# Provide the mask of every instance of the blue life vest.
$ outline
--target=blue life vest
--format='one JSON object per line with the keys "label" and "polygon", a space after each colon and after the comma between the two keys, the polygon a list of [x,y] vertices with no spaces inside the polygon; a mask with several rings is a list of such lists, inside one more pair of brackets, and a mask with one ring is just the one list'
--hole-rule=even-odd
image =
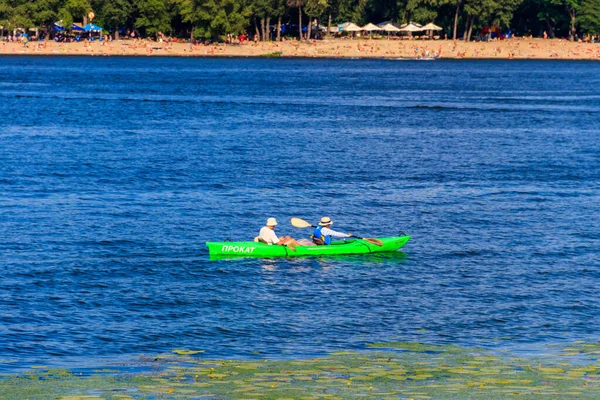
{"label": "blue life vest", "polygon": [[317,238],[321,240],[322,240],[325,245],[330,245],[331,243],[331,236],[323,236],[322,231],[323,226],[317,226],[311,236],[312,239]]}

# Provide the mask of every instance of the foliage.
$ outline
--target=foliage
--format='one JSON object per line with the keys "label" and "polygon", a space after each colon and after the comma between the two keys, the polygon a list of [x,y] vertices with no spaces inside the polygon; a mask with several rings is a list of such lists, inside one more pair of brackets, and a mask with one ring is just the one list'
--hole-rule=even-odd
{"label": "foliage", "polygon": [[58,20],[58,12],[60,1],[58,0],[39,0],[34,3],[32,21],[36,26],[50,26]]}
{"label": "foliage", "polygon": [[99,11],[99,17],[95,20],[102,26],[111,27],[124,25],[132,16],[133,10],[133,6],[128,0],[107,0],[101,3]]}
{"label": "foliage", "polygon": [[325,10],[329,7],[328,0],[306,0],[305,10],[306,14],[311,17],[318,17],[324,14]]}
{"label": "foliage", "polygon": [[138,17],[135,21],[135,28],[139,29],[143,34],[153,36],[157,34],[158,32],[167,33],[171,31],[170,17],[166,0],[136,0],[136,8],[138,12]]}
{"label": "foliage", "polygon": [[80,18],[82,19],[87,16],[88,12],[92,10],[91,6],[87,0],[66,0],[65,8],[71,15],[79,20]]}
{"label": "foliage", "polygon": [[191,23],[194,28],[195,37],[210,38],[217,39],[220,35],[233,34],[240,34],[249,23],[249,19],[252,9],[249,4],[244,1],[228,0],[181,0],[179,4],[183,22]]}
{"label": "foliage", "polygon": [[511,29],[515,34],[541,36],[545,31],[551,37],[573,37],[577,34],[597,34],[600,30],[600,0],[0,0],[0,25],[5,30],[47,27],[60,20],[68,30],[71,21],[82,22],[90,10],[97,14],[94,22],[111,30],[120,27],[137,30],[143,35],[155,36],[158,32],[171,33],[178,36],[189,36],[191,31],[195,37],[217,39],[225,35],[242,33],[252,25],[260,23],[264,34],[275,20],[294,25],[306,20],[330,20],[333,24],[351,21],[361,25],[369,22],[378,23],[384,21],[403,23],[411,21],[424,24],[432,21],[442,26],[447,33],[452,34],[455,20],[459,31],[457,36],[461,38],[463,29],[477,29],[484,25],[495,26],[505,30]]}
{"label": "foliage", "polygon": [[592,34],[596,35],[600,33],[600,0],[582,0],[580,11],[580,25],[583,32],[588,34]]}
{"label": "foliage", "polygon": [[429,22],[434,21],[438,14],[438,5],[436,0],[408,0],[406,6],[406,17],[404,22],[416,21],[423,22]]}
{"label": "foliage", "polygon": [[70,12],[65,8],[60,8],[57,14],[57,17],[65,29],[70,30],[73,23],[73,18]]}

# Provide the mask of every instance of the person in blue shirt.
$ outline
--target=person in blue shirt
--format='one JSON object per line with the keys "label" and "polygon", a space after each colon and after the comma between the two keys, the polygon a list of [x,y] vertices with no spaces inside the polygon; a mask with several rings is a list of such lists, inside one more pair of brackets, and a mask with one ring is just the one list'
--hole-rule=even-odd
{"label": "person in blue shirt", "polygon": [[341,238],[348,238],[354,236],[349,233],[347,234],[335,231],[329,228],[334,222],[328,217],[323,217],[316,228],[311,236],[311,238],[315,244],[320,245],[330,245],[332,241],[331,240],[332,237]]}

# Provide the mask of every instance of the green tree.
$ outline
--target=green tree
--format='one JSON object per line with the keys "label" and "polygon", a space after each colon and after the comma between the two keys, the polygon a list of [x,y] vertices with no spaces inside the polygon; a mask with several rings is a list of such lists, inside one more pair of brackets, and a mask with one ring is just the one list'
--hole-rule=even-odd
{"label": "green tree", "polygon": [[260,40],[267,40],[269,35],[268,34],[270,23],[270,19],[273,12],[273,1],[269,0],[255,0],[253,3],[253,11],[254,17],[253,17],[256,34]]}
{"label": "green tree", "polygon": [[9,29],[9,21],[12,15],[12,12],[13,8],[5,1],[0,1],[0,37],[3,37],[4,31]]}
{"label": "green tree", "polygon": [[58,10],[57,16],[58,20],[62,22],[62,27],[68,31],[72,30],[73,18],[72,14],[64,7]]}
{"label": "green tree", "polygon": [[510,26],[511,21],[514,17],[516,11],[522,2],[522,0],[497,0],[492,16],[491,24],[498,27],[503,26]]}
{"label": "green tree", "polygon": [[171,32],[171,20],[166,0],[137,0],[136,5],[138,16],[135,22],[135,27],[141,30],[144,35],[154,36],[159,32]]}
{"label": "green tree", "polygon": [[569,37],[572,42],[575,38],[576,32],[576,27],[577,17],[578,11],[580,7],[580,0],[563,0],[569,15],[570,21]]}
{"label": "green tree", "polygon": [[305,11],[309,18],[308,28],[308,32],[307,36],[310,41],[310,37],[311,39],[312,19],[317,18],[323,15],[329,6],[328,0],[307,0],[305,8]]}
{"label": "green tree", "polygon": [[582,0],[580,11],[579,23],[581,28],[584,33],[589,34],[595,35],[600,34],[600,0]]}
{"label": "green tree", "polygon": [[302,8],[305,4],[305,0],[287,0],[287,3],[288,7],[292,8],[296,8],[298,9],[299,21],[299,40],[303,40],[302,27]]}
{"label": "green tree", "polygon": [[462,0],[455,0],[454,5],[455,3],[455,11],[453,29],[453,40],[456,40],[457,34],[458,19],[459,19],[461,4],[462,6]]}
{"label": "green tree", "polygon": [[22,1],[16,1],[11,3],[15,5],[11,13],[11,17],[8,21],[8,29],[19,29],[26,30],[35,26],[35,24],[33,21],[34,8],[34,4],[30,2]]}
{"label": "green tree", "polygon": [[497,27],[505,26],[509,26],[515,11],[523,0],[464,0],[464,10],[466,14],[465,23],[465,41],[469,41],[472,35],[472,32],[476,22],[480,20],[480,23]]}
{"label": "green tree", "polygon": [[361,26],[368,22],[368,17],[366,14],[368,2],[370,0],[358,0],[354,5],[352,11],[351,20]]}
{"label": "green tree", "polygon": [[368,9],[371,9],[371,0],[331,0],[331,10],[336,22],[341,23],[351,21],[361,25],[368,19]]}
{"label": "green tree", "polygon": [[179,6],[183,22],[192,24],[193,30],[192,35],[196,37],[209,38],[217,39],[220,35],[229,34],[238,34],[242,33],[249,23],[249,19],[252,13],[252,9],[247,3],[237,0],[180,0]]}
{"label": "green tree", "polygon": [[76,20],[87,18],[87,14],[92,10],[90,3],[86,0],[67,0],[64,7],[71,15],[72,17],[78,19]]}
{"label": "green tree", "polygon": [[396,20],[399,14],[400,2],[397,0],[370,0],[366,3],[365,10],[365,15],[367,22],[379,23],[385,21]]}
{"label": "green tree", "polygon": [[106,0],[105,2],[99,5],[99,10],[98,23],[105,27],[110,27],[114,28],[115,35],[115,39],[119,40],[119,27],[123,26],[132,18],[133,10],[133,5],[127,0]]}
{"label": "green tree", "polygon": [[438,14],[439,6],[435,0],[408,0],[406,6],[406,11],[405,18],[408,18],[405,22],[416,21],[414,22],[425,23],[434,21]]}
{"label": "green tree", "polygon": [[568,33],[568,26],[569,22],[563,6],[560,2],[553,0],[525,0],[520,10],[517,18],[522,21],[528,21],[528,25],[525,32],[531,33],[535,32],[536,36],[541,34],[546,31],[551,38],[555,38],[557,34],[563,31]]}
{"label": "green tree", "polygon": [[555,37],[556,33],[562,34],[566,33],[572,41],[576,32],[576,27],[578,12],[581,0],[535,0],[535,5],[538,10],[537,16],[539,20],[544,22],[547,30],[550,37]]}
{"label": "green tree", "polygon": [[279,41],[281,40],[281,35],[282,19],[286,12],[286,0],[273,0],[273,13],[276,18],[277,16],[277,29],[276,40]]}
{"label": "green tree", "polygon": [[464,3],[464,10],[466,14],[465,23],[464,40],[468,42],[471,38],[474,25],[478,18],[481,20],[486,21],[491,17],[497,4],[494,0],[466,0]]}
{"label": "green tree", "polygon": [[53,25],[58,19],[58,12],[60,4],[60,0],[38,0],[34,3],[34,7],[33,22],[38,26],[46,25],[47,29],[47,39],[48,37]]}

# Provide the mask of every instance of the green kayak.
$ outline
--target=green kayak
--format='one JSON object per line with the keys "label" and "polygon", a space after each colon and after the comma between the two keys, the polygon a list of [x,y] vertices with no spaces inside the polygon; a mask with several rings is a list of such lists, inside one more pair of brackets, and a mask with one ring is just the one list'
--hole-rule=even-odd
{"label": "green kayak", "polygon": [[382,243],[381,247],[361,239],[357,239],[335,242],[331,245],[327,246],[297,246],[295,251],[285,246],[269,245],[257,242],[206,242],[211,257],[254,257],[261,258],[284,257],[309,256],[338,255],[361,254],[388,252],[394,252],[401,248],[410,238],[410,236],[396,236],[398,237],[378,238]]}

